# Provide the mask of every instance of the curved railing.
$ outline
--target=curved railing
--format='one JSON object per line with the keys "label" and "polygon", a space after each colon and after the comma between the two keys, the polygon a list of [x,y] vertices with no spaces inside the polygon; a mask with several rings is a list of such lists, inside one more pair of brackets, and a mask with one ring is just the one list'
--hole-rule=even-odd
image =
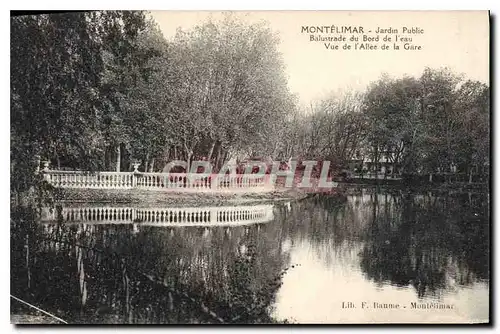
{"label": "curved railing", "polygon": [[273,205],[257,205],[253,206],[197,207],[175,208],[148,208],[120,207],[104,206],[100,207],[92,206],[69,206],[58,209],[43,208],[41,222],[52,222],[57,221],[62,218],[63,222],[72,223],[119,224],[129,224],[133,223],[143,225],[170,226],[207,226],[230,225],[240,225],[260,223],[271,221],[274,217],[273,210]]}
{"label": "curved railing", "polygon": [[74,171],[62,171],[50,170],[44,172],[44,178],[51,184],[56,187],[65,188],[79,188],[102,189],[125,189],[134,187],[134,177],[133,173],[119,172],[95,172],[97,173]]}
{"label": "curved railing", "polygon": [[219,192],[230,191],[245,191],[249,192],[272,191],[274,188],[265,175],[249,174],[230,174],[221,176],[215,175],[205,176],[193,174],[189,175],[185,173],[151,173],[129,172],[97,172],[67,171],[43,170],[45,180],[56,187],[61,188],[100,189],[135,189],[174,191],[215,191]]}

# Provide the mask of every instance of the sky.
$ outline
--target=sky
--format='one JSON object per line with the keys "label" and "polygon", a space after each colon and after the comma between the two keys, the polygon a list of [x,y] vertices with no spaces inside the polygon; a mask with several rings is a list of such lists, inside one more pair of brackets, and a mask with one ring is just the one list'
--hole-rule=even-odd
{"label": "sky", "polygon": [[[440,12],[418,11],[411,12],[385,11],[374,12],[370,11],[258,11],[255,12],[236,12],[239,18],[250,23],[266,21],[271,29],[279,34],[280,40],[279,51],[283,54],[290,91],[297,94],[301,103],[307,105],[332,92],[350,90],[363,90],[371,82],[376,81],[383,72],[395,77],[406,75],[420,76],[425,67],[437,68],[447,67],[471,79],[489,83],[489,20],[487,11],[444,11]],[[373,35],[377,27],[398,29],[398,34],[412,38],[412,44],[422,46],[421,50],[327,50],[322,42],[309,41],[311,33],[301,33],[303,26],[332,26],[362,26],[366,35]],[[167,39],[172,39],[178,27],[188,30],[210,18],[217,19],[223,16],[221,12],[196,11],[152,11],[152,15]],[[423,34],[402,34],[402,27],[423,29]],[[324,34],[320,36],[352,36],[340,33]],[[393,40],[396,34],[389,34]]]}

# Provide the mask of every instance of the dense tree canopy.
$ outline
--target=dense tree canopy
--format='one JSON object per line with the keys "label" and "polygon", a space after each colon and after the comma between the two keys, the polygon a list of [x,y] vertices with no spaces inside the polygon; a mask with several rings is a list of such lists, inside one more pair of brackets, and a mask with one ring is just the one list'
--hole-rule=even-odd
{"label": "dense tree canopy", "polygon": [[486,84],[476,81],[472,81],[447,69],[434,69],[426,68],[420,77],[407,76],[395,79],[383,74],[378,81],[372,83],[363,93],[348,92],[331,94],[311,107],[311,111],[296,118],[292,117],[288,126],[293,128],[284,139],[293,149],[291,155],[300,156],[309,159],[329,160],[333,162],[332,166],[337,169],[348,168],[349,162],[356,159],[368,159],[376,164],[383,160],[394,164],[399,172],[406,175],[419,174],[430,174],[438,172],[450,172],[453,165],[459,173],[487,176],[489,167],[489,88]]}
{"label": "dense tree canopy", "polygon": [[143,171],[161,171],[170,160],[207,159],[219,167],[232,156],[249,157],[256,156],[287,160],[291,157],[332,161],[333,169],[346,168],[349,161],[360,156],[377,162],[384,154],[405,173],[432,173],[455,164],[462,173],[487,173],[489,159],[489,86],[468,79],[444,69],[426,69],[420,77],[391,78],[385,75],[362,92],[333,93],[304,110],[299,107],[297,97],[289,93],[283,60],[278,48],[279,38],[265,23],[246,24],[229,14],[219,21],[210,20],[189,30],[179,29],[172,40],[166,40],[157,25],[147,13],[139,11],[100,11],[90,12],[12,17],[11,22],[11,170],[13,186],[21,191],[32,185],[37,156],[57,167],[85,170],[132,170],[132,163],[138,161]]}

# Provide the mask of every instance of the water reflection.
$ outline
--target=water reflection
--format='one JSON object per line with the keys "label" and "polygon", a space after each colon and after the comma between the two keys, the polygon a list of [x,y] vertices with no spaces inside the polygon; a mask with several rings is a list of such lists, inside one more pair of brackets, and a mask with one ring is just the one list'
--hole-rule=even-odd
{"label": "water reflection", "polygon": [[[11,223],[11,290],[13,294],[48,310],[70,322],[95,323],[246,323],[284,321],[337,323],[342,322],[399,321],[472,321],[488,318],[489,238],[488,196],[483,194],[417,194],[364,191],[343,200],[321,197],[283,205],[230,208],[230,214],[227,207],[200,208],[182,213],[172,208],[140,208],[75,205],[66,206],[55,212],[64,222],[54,222],[50,212],[42,212],[42,223],[35,212],[26,210],[13,211]],[[456,303],[458,312],[453,313],[406,312],[399,314],[385,312],[341,311],[340,304],[349,301],[402,302],[436,300]],[[247,212],[261,212],[253,216]]]}
{"label": "water reflection", "polygon": [[[288,229],[287,242],[292,250],[290,257],[292,261],[304,264],[284,278],[283,288],[278,292],[276,317],[292,319],[300,323],[311,322],[357,323],[372,322],[458,322],[484,321],[488,319],[489,236],[488,197],[483,194],[412,194],[365,191],[360,194],[349,196],[345,203],[337,204],[321,198],[295,205],[291,211],[283,214],[283,225]],[[455,304],[455,309],[448,312],[439,312],[411,310],[411,302],[437,302]],[[399,303],[409,310],[360,310],[363,301],[370,305],[374,303]],[[357,309],[342,310],[342,302],[353,301]]]}
{"label": "water reflection", "polygon": [[389,282],[394,285],[401,286],[412,285],[415,289],[419,297],[433,296],[438,297],[447,289],[453,289],[455,285],[468,285],[480,279],[485,279],[489,276],[488,263],[489,256],[488,247],[488,213],[485,199],[474,198],[475,203],[468,203],[468,198],[459,197],[438,197],[427,194],[420,196],[405,195],[400,201],[384,198],[384,204],[380,204],[379,196],[372,196],[373,204],[371,223],[367,231],[366,241],[361,257],[361,267],[368,277],[378,283]]}
{"label": "water reflection", "polygon": [[267,222],[273,220],[273,205],[233,206],[201,207],[140,207],[99,205],[66,204],[65,206],[57,205],[55,208],[47,207],[42,208],[40,220],[43,222],[63,221],[67,223],[78,223],[82,222],[96,224],[121,224],[140,223],[141,225],[168,226],[222,226],[253,224]]}
{"label": "water reflection", "polygon": [[[240,227],[199,227],[165,228],[143,225],[137,232],[133,225],[99,224],[68,224],[64,223],[42,224],[34,223],[34,213],[24,211],[13,215],[11,260],[13,276],[10,289],[26,300],[34,301],[72,321],[83,322],[177,323],[208,322],[239,322],[272,321],[262,315],[273,300],[274,292],[279,286],[278,279],[287,255],[279,251],[280,229],[275,225],[262,224]],[[266,234],[265,238],[256,237],[259,232]]]}

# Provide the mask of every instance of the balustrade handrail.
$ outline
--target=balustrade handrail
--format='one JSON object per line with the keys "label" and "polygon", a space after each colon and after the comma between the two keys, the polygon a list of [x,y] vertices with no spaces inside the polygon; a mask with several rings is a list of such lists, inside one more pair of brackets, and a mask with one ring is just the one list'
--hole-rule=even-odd
{"label": "balustrade handrail", "polygon": [[47,181],[57,187],[70,188],[89,188],[112,189],[129,189],[136,188],[153,190],[188,191],[205,191],[209,190],[216,191],[239,191],[247,189],[253,191],[263,191],[274,188],[267,178],[265,174],[216,174],[194,173],[160,173],[140,172],[136,171],[130,172],[75,171],[55,170],[45,169],[41,171]]}
{"label": "balustrade handrail", "polygon": [[237,178],[240,177],[259,178],[263,178],[267,175],[263,174],[222,174],[224,175],[213,173],[215,174],[197,173],[171,173],[165,172],[167,173],[151,172],[131,172],[137,175],[141,175],[148,176],[146,175],[157,176],[169,176],[188,177],[196,175],[198,177],[209,177],[214,178],[233,177]]}
{"label": "balustrade handrail", "polygon": [[164,176],[173,176],[188,177],[194,175],[198,175],[199,178],[201,175],[214,178],[216,177],[220,178],[227,177],[233,177],[237,178],[241,177],[258,178],[264,178],[267,174],[221,174],[187,173],[173,173],[165,172],[167,173],[155,172],[124,172],[102,171],[90,171],[68,170],[42,170],[43,173],[48,174],[74,174],[91,175],[95,174],[116,175],[128,175],[132,174],[139,175]]}
{"label": "balustrade handrail", "polygon": [[54,170],[43,170],[40,172],[47,174],[69,174],[90,175],[96,175],[100,174],[105,175],[129,175],[135,173],[133,172],[121,172],[101,171],[78,171]]}

